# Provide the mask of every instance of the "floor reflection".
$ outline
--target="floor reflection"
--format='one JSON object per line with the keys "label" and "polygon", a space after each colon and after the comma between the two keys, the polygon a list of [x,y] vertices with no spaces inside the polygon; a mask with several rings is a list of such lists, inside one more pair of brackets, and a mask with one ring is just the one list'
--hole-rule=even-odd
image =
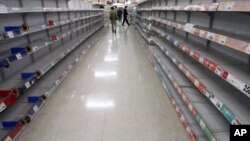
{"label": "floor reflection", "polygon": [[115,106],[114,102],[112,100],[108,100],[94,99],[90,99],[88,100],[87,100],[86,104],[86,108],[88,108],[101,109],[106,108],[111,108]]}

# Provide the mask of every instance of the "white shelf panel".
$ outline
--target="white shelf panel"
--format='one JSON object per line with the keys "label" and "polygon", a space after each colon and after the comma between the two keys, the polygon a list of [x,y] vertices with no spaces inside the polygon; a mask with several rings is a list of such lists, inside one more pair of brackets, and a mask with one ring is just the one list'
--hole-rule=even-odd
{"label": "white shelf panel", "polygon": [[79,11],[104,11],[101,9],[77,9],[73,8],[75,9],[65,8],[54,8],[50,7],[52,8],[46,7],[47,8],[38,7],[28,8],[12,7],[0,7],[0,14],[10,14],[25,13],[29,13],[46,12],[62,12]]}

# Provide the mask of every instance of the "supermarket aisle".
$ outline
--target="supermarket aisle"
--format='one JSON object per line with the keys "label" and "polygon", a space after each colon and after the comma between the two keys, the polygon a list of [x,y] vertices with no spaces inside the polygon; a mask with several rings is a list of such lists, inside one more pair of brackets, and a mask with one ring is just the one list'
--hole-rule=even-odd
{"label": "supermarket aisle", "polygon": [[187,135],[172,107],[167,98],[154,70],[147,60],[142,48],[137,39],[134,27],[120,27],[117,35],[111,34],[110,30],[106,30],[104,34],[100,38],[91,51],[82,60],[58,89],[49,102],[47,106],[43,109],[29,126],[21,135],[18,141],[174,141],[181,141],[188,140]]}

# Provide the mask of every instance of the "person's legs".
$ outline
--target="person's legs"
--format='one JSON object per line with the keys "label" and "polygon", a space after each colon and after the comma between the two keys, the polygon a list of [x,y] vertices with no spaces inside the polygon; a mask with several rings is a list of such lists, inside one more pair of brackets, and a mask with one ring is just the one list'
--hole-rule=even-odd
{"label": "person's legs", "polygon": [[116,31],[114,29],[116,28],[113,26],[115,26],[113,21],[111,22],[112,26],[112,32]]}
{"label": "person's legs", "polygon": [[128,25],[129,26],[130,25],[126,16],[126,22]]}
{"label": "person's legs", "polygon": [[124,26],[125,21],[125,17],[123,17],[122,27],[123,26]]}
{"label": "person's legs", "polygon": [[114,22],[114,32],[116,33],[117,26],[117,22],[115,20]]}

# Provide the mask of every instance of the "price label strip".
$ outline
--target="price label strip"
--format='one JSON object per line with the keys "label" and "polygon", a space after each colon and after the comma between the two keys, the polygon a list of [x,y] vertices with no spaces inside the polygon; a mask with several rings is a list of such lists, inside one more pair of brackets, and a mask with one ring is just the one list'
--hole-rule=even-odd
{"label": "price label strip", "polygon": [[[191,141],[197,141],[197,139],[195,135],[191,129],[187,120],[182,111],[178,106],[176,102],[168,88],[166,87],[167,97],[168,95],[169,99],[177,114],[184,127],[188,134]],[[163,79],[161,74],[158,70],[157,68],[156,70],[157,74],[163,85],[163,86],[165,89],[164,85],[165,87],[166,85]],[[152,64],[152,65],[156,67],[155,64]]]}
{"label": "price label strip", "polygon": [[[232,123],[237,124],[240,124],[240,122],[238,118],[225,104],[221,102],[221,100],[211,93],[211,91],[201,82],[188,70],[175,58],[170,53],[166,55],[168,56],[166,57],[170,57],[169,58],[183,73],[198,89],[201,93],[205,95],[213,104],[222,114],[228,121],[228,122],[232,124]],[[238,121],[235,123],[234,122],[234,121]],[[186,72],[188,71],[189,73]],[[157,42],[156,40],[155,42]],[[183,67],[180,67],[181,66]]]}
{"label": "price label strip", "polygon": [[[217,68],[225,70],[226,69],[224,69],[209,59],[199,55],[200,56],[196,56],[192,55],[195,53],[191,53],[191,51],[193,52],[189,47],[188,49],[185,45],[183,46],[179,46],[179,42],[174,37],[170,37],[174,39],[174,45],[178,48],[182,49],[183,52],[190,56],[191,57],[196,60],[198,59],[200,63],[211,71],[213,72],[223,79],[236,88],[248,97],[250,98],[250,94],[249,93],[248,88],[245,88],[246,85],[246,87],[250,86],[250,85],[245,82],[241,80],[237,77],[231,73],[230,73],[227,71],[229,77],[226,77],[226,78],[220,74],[216,73],[217,72]],[[189,52],[183,51],[184,50],[188,50],[186,49],[190,50]],[[223,36],[222,38],[224,38]]]}
{"label": "price label strip", "polygon": [[175,25],[181,26],[185,29],[179,28],[178,29],[192,34],[199,37],[204,38],[208,40],[212,41],[225,46],[236,50],[247,54],[250,54],[250,49],[249,45],[250,43],[248,42],[237,39],[232,38],[222,35],[207,31],[198,29],[199,28],[194,28],[195,25],[190,23],[182,24],[176,23],[172,21],[165,20],[157,18],[152,18],[152,20],[156,21],[169,26],[171,27],[175,27]]}

